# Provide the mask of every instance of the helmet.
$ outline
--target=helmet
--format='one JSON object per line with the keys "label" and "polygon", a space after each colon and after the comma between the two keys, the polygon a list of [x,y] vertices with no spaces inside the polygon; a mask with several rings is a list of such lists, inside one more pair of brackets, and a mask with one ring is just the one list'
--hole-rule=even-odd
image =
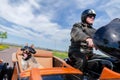
{"label": "helmet", "polygon": [[96,14],[94,10],[92,9],[88,9],[84,11],[83,11],[81,16],[81,20],[82,22],[86,22],[86,20],[87,16],[91,14],[92,16],[93,14],[95,18]]}

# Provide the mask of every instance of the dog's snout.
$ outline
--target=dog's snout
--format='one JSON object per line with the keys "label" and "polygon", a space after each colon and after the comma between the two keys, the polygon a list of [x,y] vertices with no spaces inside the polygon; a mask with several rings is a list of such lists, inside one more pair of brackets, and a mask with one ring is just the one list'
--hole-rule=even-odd
{"label": "dog's snout", "polygon": [[27,49],[25,53],[29,53],[29,51]]}

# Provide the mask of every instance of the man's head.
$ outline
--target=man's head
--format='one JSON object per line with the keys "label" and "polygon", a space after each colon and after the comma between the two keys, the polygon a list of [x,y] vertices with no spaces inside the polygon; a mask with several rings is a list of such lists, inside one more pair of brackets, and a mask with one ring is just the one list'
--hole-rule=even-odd
{"label": "man's head", "polygon": [[81,15],[81,20],[83,23],[92,24],[93,24],[94,20],[96,16],[96,14],[94,10],[92,9],[86,9],[88,10],[84,10]]}

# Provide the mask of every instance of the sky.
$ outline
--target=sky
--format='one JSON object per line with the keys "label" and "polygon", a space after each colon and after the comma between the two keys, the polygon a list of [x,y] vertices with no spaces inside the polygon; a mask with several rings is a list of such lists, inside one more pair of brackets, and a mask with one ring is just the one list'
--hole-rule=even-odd
{"label": "sky", "polygon": [[28,43],[29,45],[34,44],[34,46],[42,48],[59,50],[66,51],[68,51],[68,49],[70,45],[70,32],[73,24],[81,21],[81,13],[86,9],[94,9],[97,15],[95,21],[93,25],[93,27],[97,29],[109,23],[112,19],[116,18],[120,18],[120,0],[0,0],[0,31],[7,32],[8,36],[8,38],[3,41],[8,43],[22,45]]}

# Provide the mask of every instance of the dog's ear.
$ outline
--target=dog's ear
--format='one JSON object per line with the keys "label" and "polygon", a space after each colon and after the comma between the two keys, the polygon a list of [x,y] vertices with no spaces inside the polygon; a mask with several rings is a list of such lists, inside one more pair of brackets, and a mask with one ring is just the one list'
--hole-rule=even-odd
{"label": "dog's ear", "polygon": [[24,45],[21,49],[21,51],[23,51],[28,48],[28,43],[26,43],[25,46]]}
{"label": "dog's ear", "polygon": [[25,46],[28,46],[28,43],[26,43]]}
{"label": "dog's ear", "polygon": [[34,44],[33,44],[29,47],[34,48]]}
{"label": "dog's ear", "polygon": [[34,54],[36,53],[36,52],[34,48],[34,44],[33,43],[30,47],[30,52]]}

